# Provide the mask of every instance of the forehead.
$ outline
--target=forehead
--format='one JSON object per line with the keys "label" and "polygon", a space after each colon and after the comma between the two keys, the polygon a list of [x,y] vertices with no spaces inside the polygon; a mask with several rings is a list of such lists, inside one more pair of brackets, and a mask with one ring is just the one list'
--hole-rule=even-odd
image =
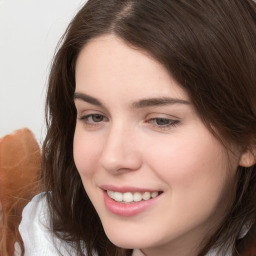
{"label": "forehead", "polygon": [[104,96],[113,93],[120,95],[124,94],[128,95],[133,92],[133,94],[144,95],[144,97],[153,97],[174,96],[189,99],[186,93],[171,76],[164,66],[150,56],[144,51],[133,48],[120,39],[113,35],[106,35],[94,39],[87,43],[79,54],[76,66],[76,91],[89,93],[90,94],[99,93]]}

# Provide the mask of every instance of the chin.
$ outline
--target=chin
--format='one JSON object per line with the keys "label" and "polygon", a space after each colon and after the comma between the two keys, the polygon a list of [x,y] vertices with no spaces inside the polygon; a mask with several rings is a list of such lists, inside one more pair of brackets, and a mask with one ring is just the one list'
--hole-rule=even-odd
{"label": "chin", "polygon": [[143,236],[146,234],[142,234],[137,232],[131,234],[122,232],[118,232],[117,230],[112,230],[110,231],[105,231],[108,238],[113,244],[121,248],[127,249],[142,248],[147,248],[153,245],[154,244],[154,240],[153,242],[149,237]]}
{"label": "chin", "polygon": [[115,245],[120,248],[127,249],[143,248],[147,248],[149,246],[144,243],[139,241],[133,241],[125,239],[111,239],[109,238],[111,242]]}

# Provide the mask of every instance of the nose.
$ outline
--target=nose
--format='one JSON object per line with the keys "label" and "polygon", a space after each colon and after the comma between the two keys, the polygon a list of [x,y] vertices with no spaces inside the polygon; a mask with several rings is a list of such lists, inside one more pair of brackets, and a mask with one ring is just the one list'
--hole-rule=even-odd
{"label": "nose", "polygon": [[138,141],[136,141],[136,131],[132,131],[121,127],[114,127],[109,130],[101,153],[100,162],[101,166],[106,170],[114,174],[118,174],[122,173],[126,171],[134,171],[139,169],[142,163],[140,152],[138,146]]}

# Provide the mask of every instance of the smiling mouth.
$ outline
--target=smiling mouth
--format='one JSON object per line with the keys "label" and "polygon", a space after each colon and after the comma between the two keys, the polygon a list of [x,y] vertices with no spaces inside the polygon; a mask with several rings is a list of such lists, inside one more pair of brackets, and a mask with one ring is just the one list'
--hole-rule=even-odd
{"label": "smiling mouth", "polygon": [[131,193],[133,192],[127,192],[123,193],[114,191],[107,190],[106,193],[107,191],[108,196],[114,200],[114,201],[126,204],[143,201],[147,201],[156,197],[160,195],[163,192],[154,191],[156,192],[137,192]]}

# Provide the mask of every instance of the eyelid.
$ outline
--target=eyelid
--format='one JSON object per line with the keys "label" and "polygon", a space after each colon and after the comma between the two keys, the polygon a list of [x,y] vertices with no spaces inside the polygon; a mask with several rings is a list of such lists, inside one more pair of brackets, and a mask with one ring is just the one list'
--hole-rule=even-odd
{"label": "eyelid", "polygon": [[80,118],[83,116],[91,115],[96,114],[101,115],[107,117],[107,115],[103,112],[102,111],[97,109],[98,108],[85,107],[83,106],[79,107],[81,106],[76,106],[77,113],[77,117]]}
{"label": "eyelid", "polygon": [[148,120],[151,119],[165,119],[176,120],[180,120],[181,118],[177,116],[164,113],[159,112],[155,112],[153,113],[147,114],[146,118],[144,118]]}
{"label": "eyelid", "polygon": [[[145,123],[151,127],[156,130],[165,131],[171,130],[172,129],[180,123],[180,118],[172,116],[165,114],[154,113],[149,115],[148,115],[146,119]],[[158,123],[156,122],[161,120],[166,120],[167,122],[167,123],[165,124],[156,124]],[[168,120],[170,122],[168,123]]]}
{"label": "eyelid", "polygon": [[148,122],[155,121],[159,120],[157,121],[164,120],[168,121],[171,123],[169,124],[165,124],[161,125],[159,124],[156,126],[166,126],[176,124],[180,121],[178,120],[167,118],[163,118],[159,117],[161,118],[155,117],[157,118],[152,118],[147,121]]}
{"label": "eyelid", "polygon": [[[91,110],[85,110],[87,111],[82,111],[77,113],[77,118],[82,124],[86,129],[96,129],[101,127],[104,126],[105,123],[109,121],[108,117],[106,115],[99,111]],[[93,117],[97,116],[97,115],[102,117],[102,120],[96,121],[92,120]]]}
{"label": "eyelid", "polygon": [[[89,119],[90,117],[94,117],[99,116],[104,117],[102,118],[106,120],[107,119],[104,115],[96,113],[94,113],[92,114],[83,115],[79,117],[81,121],[82,120]],[[95,123],[97,123],[96,121]]]}
{"label": "eyelid", "polygon": [[86,102],[79,99],[74,99],[74,104],[78,115],[78,113],[81,113],[87,111],[98,112],[105,116],[110,116],[110,114],[107,109],[103,106],[94,105],[89,102]]}

